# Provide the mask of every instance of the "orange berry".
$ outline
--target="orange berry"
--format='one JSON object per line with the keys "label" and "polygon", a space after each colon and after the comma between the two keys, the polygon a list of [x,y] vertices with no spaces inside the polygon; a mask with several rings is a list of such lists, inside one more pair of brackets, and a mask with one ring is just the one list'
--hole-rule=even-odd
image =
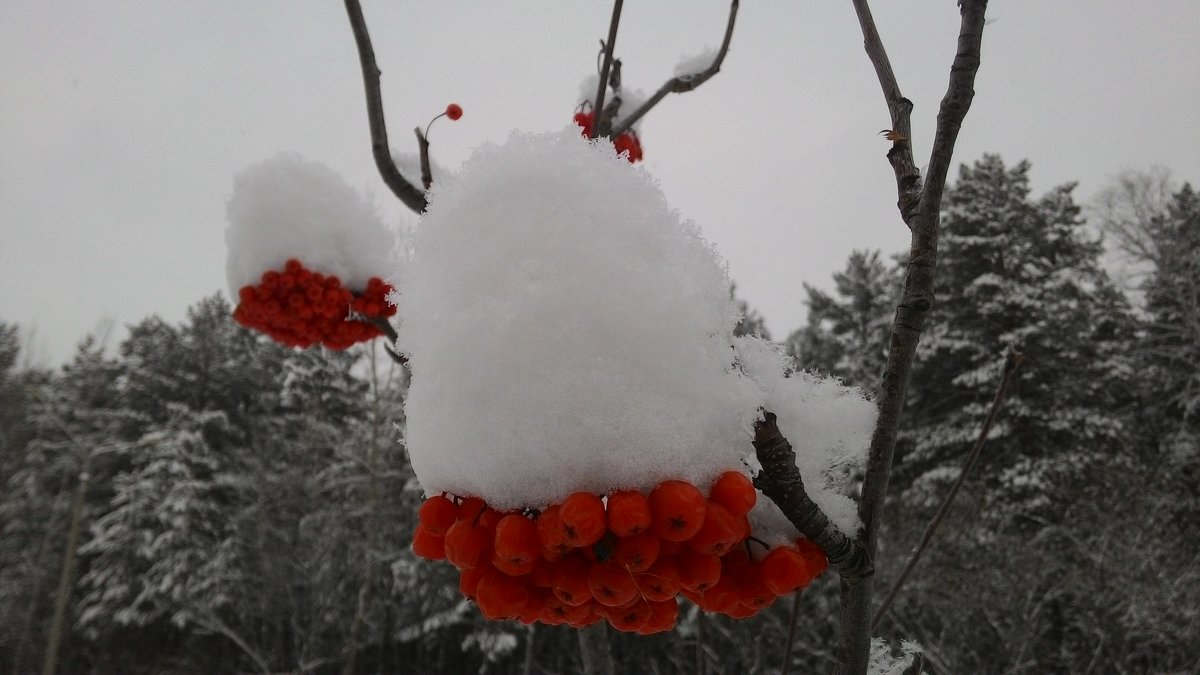
{"label": "orange berry", "polygon": [[719,503],[735,516],[742,516],[749,512],[756,502],[757,492],[749,478],[743,473],[739,471],[728,471],[720,475],[710,490],[710,500]]}
{"label": "orange berry", "polygon": [[626,607],[616,608],[610,608],[606,613],[609,623],[616,629],[623,632],[636,632],[642,628],[652,616],[653,610],[649,603],[636,598],[633,603]]}
{"label": "orange berry", "polygon": [[637,597],[638,593],[637,586],[629,572],[612,560],[593,564],[587,578],[588,585],[595,600],[601,604],[610,607],[618,607],[624,605]]}
{"label": "orange berry", "polygon": [[619,537],[625,537],[638,534],[647,530],[651,523],[651,516],[649,502],[646,497],[636,490],[616,491],[608,497],[607,508],[607,516],[608,528]]}
{"label": "orange berry", "polygon": [[493,549],[494,554],[493,563],[496,567],[507,574],[515,576],[527,574],[533,570],[536,561],[540,559],[541,546],[536,527],[533,521],[520,514],[509,514],[502,517],[495,526]]}
{"label": "orange berry", "polygon": [[811,581],[814,575],[811,571],[808,563],[798,551],[782,545],[770,551],[761,561],[761,573],[764,584],[774,593],[778,596],[787,594],[805,586]]}
{"label": "orange berry", "polygon": [[738,575],[738,581],[740,597],[740,603],[758,610],[769,606],[780,594],[773,591],[765,581],[761,562],[750,562],[745,573]]}
{"label": "orange berry", "polygon": [[479,520],[479,515],[486,511],[488,507],[487,503],[478,497],[467,497],[458,503],[458,509],[454,515],[454,520],[464,520],[469,523],[473,523]]}
{"label": "orange berry", "polygon": [[412,546],[415,554],[424,559],[432,561],[441,560],[445,559],[446,555],[445,550],[445,542],[443,536],[438,536],[425,529],[423,525],[419,524],[415,529]]}
{"label": "orange berry", "polygon": [[536,523],[539,539],[544,549],[557,552],[560,554],[571,548],[566,542],[559,514],[560,506],[552,505],[539,513]]}
{"label": "orange berry", "polygon": [[534,623],[538,620],[543,609],[546,605],[549,598],[557,601],[553,594],[544,589],[527,587],[528,593],[528,598],[525,604],[518,613],[517,618],[522,624],[529,625]]}
{"label": "orange berry", "polygon": [[516,618],[524,608],[529,599],[529,589],[519,581],[496,570],[490,569],[482,576],[477,586],[475,600],[482,614],[490,620]]}
{"label": "orange berry", "polygon": [[420,508],[418,515],[420,523],[430,534],[439,534],[443,536],[456,519],[457,507],[451,500],[442,495],[436,495],[427,499]]}
{"label": "orange berry", "polygon": [[630,572],[637,573],[647,570],[655,561],[659,554],[661,539],[649,532],[630,536],[618,538],[614,547],[612,558],[622,565]]}
{"label": "orange berry", "polygon": [[479,566],[463,570],[460,572],[459,589],[462,595],[469,600],[474,600],[479,581],[490,568],[486,566]]}
{"label": "orange berry", "polygon": [[705,518],[702,526],[688,542],[689,546],[696,551],[720,556],[725,554],[737,543],[742,540],[742,526],[740,520],[733,515],[721,504],[707,501]]}
{"label": "orange berry", "polygon": [[726,613],[736,608],[740,600],[739,585],[733,575],[725,574],[713,584],[701,592],[698,604],[704,611]]}
{"label": "orange berry", "polygon": [[715,584],[722,576],[722,561],[717,555],[702,553],[692,550],[686,550],[677,557],[680,573],[680,582],[683,587],[694,592],[702,592]]}
{"label": "orange berry", "polygon": [[641,635],[649,635],[667,631],[674,627],[678,616],[678,601],[672,597],[667,600],[661,601],[650,601],[651,615],[647,621],[637,632]]}
{"label": "orange berry", "polygon": [[591,563],[580,555],[571,555],[553,564],[552,581],[552,588],[555,595],[565,604],[576,606],[592,600],[591,590],[588,584],[588,577],[591,567]]}
{"label": "orange berry", "polygon": [[660,557],[649,569],[635,576],[635,580],[643,597],[650,601],[665,601],[675,597],[681,590],[679,565],[674,558],[666,557]]}
{"label": "orange berry", "polygon": [[567,497],[562,503],[559,510],[561,528],[565,542],[575,547],[590,546],[600,540],[607,529],[603,502],[594,494],[583,492],[576,492]]}
{"label": "orange berry", "polygon": [[813,580],[822,574],[828,567],[828,560],[823,550],[809,539],[798,539],[795,544],[796,548],[809,565]]}
{"label": "orange berry", "polygon": [[648,497],[652,516],[652,530],[662,539],[672,541],[686,541],[696,534],[703,525],[706,510],[704,497],[694,485],[681,480],[667,480],[657,485]]}
{"label": "orange berry", "polygon": [[446,559],[461,570],[468,569],[476,566],[481,561],[486,561],[492,539],[491,531],[487,528],[467,521],[459,520],[447,530],[444,544]]}

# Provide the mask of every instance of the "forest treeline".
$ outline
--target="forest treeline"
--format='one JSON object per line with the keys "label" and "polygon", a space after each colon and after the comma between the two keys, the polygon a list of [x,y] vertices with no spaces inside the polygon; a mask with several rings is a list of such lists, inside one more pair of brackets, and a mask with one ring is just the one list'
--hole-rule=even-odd
{"label": "forest treeline", "polygon": [[[229,304],[218,294],[195,304],[179,326],[151,317],[135,325],[115,351],[86,338],[69,364],[56,371],[22,368],[17,325],[0,325],[0,672],[40,671],[50,646],[64,672],[577,672],[583,670],[571,628],[485,622],[459,592],[451,567],[417,560],[409,545],[422,496],[403,446],[404,374],[379,350],[289,350],[235,325]],[[1087,222],[1069,184],[1035,197],[1026,162],[1008,167],[995,155],[962,168],[944,201],[936,303],[919,347],[876,566],[880,593],[888,587],[955,477],[992,399],[1009,345],[1025,355],[983,456],[932,549],[875,633],[920,643],[929,672],[1194,672],[1200,669],[1200,195],[1157,174],[1126,174],[1110,186]],[[807,286],[808,323],[785,340],[799,364],[871,390],[879,381],[905,260],[855,250],[829,293]],[[609,633],[618,672],[778,672],[793,604],[782,601],[750,621],[702,615],[685,602],[677,630],[650,638]],[[799,596],[792,672],[826,672],[835,664],[838,583],[828,574]],[[1138,275],[1131,288],[1120,287],[1105,271],[1097,225]],[[748,307],[743,332],[763,332],[763,318]]]}

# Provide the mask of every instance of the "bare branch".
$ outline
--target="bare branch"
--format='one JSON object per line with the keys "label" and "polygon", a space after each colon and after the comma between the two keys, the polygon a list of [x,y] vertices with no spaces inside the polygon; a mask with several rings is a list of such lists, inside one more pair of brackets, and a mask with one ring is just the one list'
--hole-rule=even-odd
{"label": "bare branch", "polygon": [[758,459],[763,469],[755,479],[755,485],[780,508],[799,532],[819,546],[825,553],[831,567],[835,568],[843,578],[858,579],[870,576],[873,572],[870,560],[860,543],[838,530],[807,494],[797,467],[793,448],[778,428],[776,414],[765,410],[762,419],[756,423],[753,444]]}
{"label": "bare branch", "polygon": [[427,203],[423,193],[402,176],[391,155],[383,111],[380,84],[380,71],[376,63],[373,49],[360,4],[357,0],[344,0],[355,39],[362,72],[366,99],[373,158],[383,181],[406,206],[418,214],[425,210]]}
{"label": "bare branch", "polygon": [[959,476],[944,499],[935,515],[928,524],[916,548],[876,610],[871,625],[874,630],[888,610],[938,530],[966,479],[980,455],[994,421],[1001,407],[1011,376],[1024,358],[1010,346],[1003,366],[1001,379],[979,434],[965,461]]}
{"label": "bare branch", "polygon": [[418,126],[414,130],[418,142],[422,185],[427,192],[432,184],[432,176],[429,152],[429,143],[426,136]]}
{"label": "bare branch", "polygon": [[[894,446],[917,343],[934,300],[933,294],[941,200],[957,133],[973,99],[973,85],[978,66],[987,0],[959,0],[961,19],[957,51],[952,66],[948,88],[939,110],[928,177],[923,187],[913,162],[910,141],[895,141],[887,156],[896,174],[901,216],[911,231],[911,247],[903,293],[892,324],[887,364],[879,392],[879,414],[870,446],[859,511],[864,528],[861,540],[869,558],[874,556],[879,528],[878,510],[882,507],[890,475]],[[838,652],[842,669],[852,673],[865,672],[869,655],[871,584],[845,580],[842,587],[842,639]],[[860,21],[867,52],[875,68],[892,117],[892,129],[911,139],[909,116],[912,105],[900,92],[865,0],[852,0]]]}
{"label": "bare branch", "polygon": [[388,343],[384,345],[387,352],[393,361],[403,366],[407,366],[408,362],[407,358],[402,354],[396,351],[394,346],[398,338],[398,333],[388,320],[382,317],[360,317],[360,319],[377,327],[388,337]]}
{"label": "bare branch", "polygon": [[609,83],[609,75],[612,67],[618,26],[623,5],[623,0],[615,0],[613,8],[607,40],[604,44],[604,59],[599,78],[593,109],[595,111],[596,119],[592,126],[590,138],[598,138],[600,116],[603,110],[605,94]]}
{"label": "bare branch", "polygon": [[739,0],[731,0],[730,12],[722,44],[709,67],[698,73],[673,77],[663,85],[644,103],[632,113],[621,120],[611,131],[611,136],[618,136],[625,133],[666,96],[671,93],[685,93],[695,89],[719,72],[728,51],[734,29],[736,17],[739,6]]}

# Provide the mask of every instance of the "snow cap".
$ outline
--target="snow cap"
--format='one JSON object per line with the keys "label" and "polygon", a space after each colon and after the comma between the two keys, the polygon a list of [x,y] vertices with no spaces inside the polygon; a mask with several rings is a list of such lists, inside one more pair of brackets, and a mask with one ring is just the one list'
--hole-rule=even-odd
{"label": "snow cap", "polygon": [[413,384],[406,404],[407,446],[424,491],[480,496],[497,508],[534,507],[557,502],[578,489],[599,493],[631,487],[647,491],[664,478],[680,478],[705,487],[722,471],[737,467],[751,448],[752,426],[763,400],[760,388],[734,367],[732,330],[738,318],[724,264],[692,223],[683,221],[650,177],[613,152],[606,141],[587,142],[573,126],[561,132],[537,135],[514,133],[505,144],[480,147],[453,179],[434,184],[428,209],[415,235],[413,256],[400,284],[400,349],[411,357]]}
{"label": "snow cap", "polygon": [[273,158],[250,166],[235,178],[233,195],[227,203],[227,279],[231,296],[237,302],[239,288],[258,283],[263,273],[269,270],[282,270],[288,258],[297,258],[311,271],[337,276],[346,287],[361,291],[371,276],[383,277],[397,269],[399,262],[395,234],[385,226],[373,205],[347,184],[337,172],[323,164],[292,154],[280,154]]}

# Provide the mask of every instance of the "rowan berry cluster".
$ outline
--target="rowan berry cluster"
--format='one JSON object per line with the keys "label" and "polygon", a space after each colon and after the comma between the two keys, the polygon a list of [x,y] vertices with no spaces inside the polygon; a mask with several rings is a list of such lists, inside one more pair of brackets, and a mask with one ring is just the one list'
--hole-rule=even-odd
{"label": "rowan berry cluster", "polygon": [[[618,154],[625,153],[629,163],[635,163],[643,159],[643,153],[638,136],[632,131],[624,132],[612,141]],[[582,135],[587,138],[591,137],[594,116],[592,112],[579,112],[574,115],[574,122],[582,128]]]}
{"label": "rowan berry cluster", "polygon": [[771,550],[759,559],[752,557],[750,547],[761,543],[751,538],[747,514],[756,501],[756,490],[744,473],[730,471],[720,476],[711,487],[707,500],[696,486],[681,480],[664,480],[647,495],[631,490],[614,492],[605,498],[579,491],[537,513],[498,512],[476,497],[457,499],[444,495],[432,496],[423,503],[413,541],[415,554],[429,560],[447,560],[460,570],[460,591],[475,602],[486,618],[583,627],[606,619],[615,629],[647,635],[673,629],[678,615],[678,594],[705,610],[739,618],[752,616],[778,598],[805,586],[828,567],[823,551],[805,539]]}
{"label": "rowan berry cluster", "polygon": [[358,294],[343,286],[338,277],[308,270],[297,259],[289,259],[282,272],[272,270],[264,273],[258,285],[246,285],[239,290],[239,303],[234,312],[234,319],[242,325],[263,332],[276,341],[288,346],[305,348],[318,343],[335,350],[343,350],[357,343],[372,339],[382,334],[378,327],[362,319],[385,318],[395,314],[396,308],[386,301],[392,288],[377,277],[370,278],[364,291]]}

